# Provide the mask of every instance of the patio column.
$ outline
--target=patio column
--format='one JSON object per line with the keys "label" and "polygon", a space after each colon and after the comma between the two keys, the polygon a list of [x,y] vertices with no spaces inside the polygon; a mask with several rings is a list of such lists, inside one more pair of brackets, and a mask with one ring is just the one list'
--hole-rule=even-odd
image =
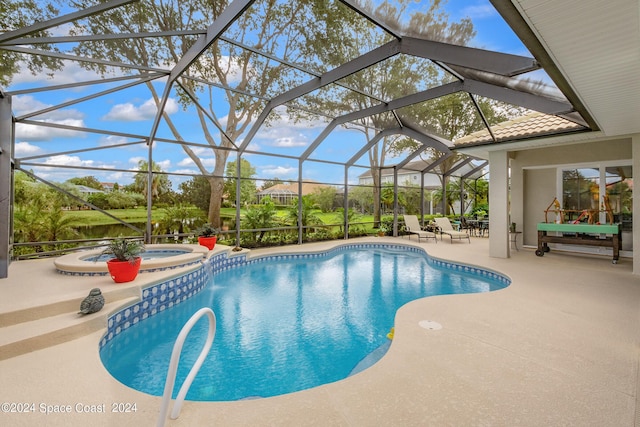
{"label": "patio column", "polygon": [[512,158],[510,162],[510,178],[509,205],[510,219],[509,223],[516,223],[516,230],[523,232],[521,244],[524,245],[524,182],[523,169],[521,163],[517,161],[517,158]]}
{"label": "patio column", "polygon": [[0,91],[0,278],[7,278],[10,261],[10,248],[12,241],[11,237],[12,233],[12,216],[11,207],[13,200],[13,193],[12,184],[13,182],[12,173],[14,125],[12,121],[12,108],[11,97]]}
{"label": "patio column", "polygon": [[508,151],[491,151],[489,154],[489,171],[490,175],[489,198],[490,218],[489,233],[489,253],[491,257],[500,258],[510,258],[508,227],[509,214],[508,209],[509,166]]}
{"label": "patio column", "polygon": [[[633,198],[633,206],[632,204],[633,212],[632,227],[633,245],[633,268],[632,270],[633,274],[640,274],[640,196],[636,195],[635,185],[632,190]],[[636,134],[632,136],[632,168],[634,174],[640,172],[640,134]]]}

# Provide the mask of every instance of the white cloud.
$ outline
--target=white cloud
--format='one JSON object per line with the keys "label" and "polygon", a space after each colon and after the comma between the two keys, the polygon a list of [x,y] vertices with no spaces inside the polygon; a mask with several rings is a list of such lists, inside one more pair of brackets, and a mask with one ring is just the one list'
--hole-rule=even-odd
{"label": "white cloud", "polygon": [[94,160],[83,160],[77,156],[62,155],[58,155],[47,158],[44,163],[49,165],[70,166],[96,167]]}
{"label": "white cloud", "polygon": [[[15,96],[12,101],[12,108],[15,115],[17,117],[51,107],[53,104],[44,103],[29,95],[24,95],[20,96]],[[85,115],[84,113],[78,110],[70,108],[65,109],[55,110],[33,117],[37,118],[48,119],[53,121],[58,120],[64,120],[73,119],[80,120],[84,119]]]}
{"label": "white cloud", "polygon": [[195,154],[199,157],[210,156],[213,154],[212,149],[206,147],[190,146],[190,147],[194,154]]}
{"label": "white cloud", "polygon": [[[226,74],[227,83],[231,84],[240,82],[242,78],[242,68],[236,63],[230,63],[230,56],[223,56],[218,57],[217,65],[223,70],[227,70],[225,74]],[[208,56],[202,56],[197,60],[207,68],[213,68],[212,61],[212,57]],[[248,72],[250,73],[253,69],[249,64]]]}
{"label": "white cloud", "polygon": [[[272,145],[278,147],[288,148],[295,147],[303,147],[308,145],[309,144],[305,141],[297,140],[291,137],[283,137],[275,140]],[[304,137],[300,138],[304,140]]]}
{"label": "white cloud", "polygon": [[[35,141],[48,141],[58,137],[73,138],[85,137],[85,133],[77,131],[54,128],[20,123],[16,123],[16,139]],[[33,120],[48,123],[59,124],[76,127],[84,127],[84,113],[75,109],[62,109],[53,111],[33,117]],[[51,107],[51,104],[46,104],[28,95],[23,96],[17,96],[13,98],[12,106],[14,114],[17,117],[30,113]]]}
{"label": "white cloud", "polygon": [[[119,136],[115,135],[102,136],[98,141],[98,145],[103,146],[110,146],[128,143],[135,142],[129,138]],[[140,144],[135,144],[137,145],[132,145],[132,148],[136,148],[140,146]]]}
{"label": "white cloud", "polygon": [[[52,71],[46,69],[41,73],[35,75],[31,73],[25,63],[20,62],[19,67],[23,71],[13,76],[12,84],[34,83],[45,86],[65,84],[71,84],[86,81],[100,79],[101,77],[99,74],[91,70],[87,70],[81,67],[77,62],[65,61],[63,69]],[[78,91],[86,90],[84,86],[73,89]]]}
{"label": "white cloud", "polygon": [[[201,157],[200,159],[203,165],[206,167],[212,168],[215,167],[215,159],[214,157],[204,158]],[[195,164],[191,158],[190,157],[186,157],[177,163],[178,166],[185,167],[195,166]]]}
{"label": "white cloud", "polygon": [[167,159],[165,160],[157,161],[153,161],[161,168],[162,171],[168,171],[171,166],[171,161]]}
{"label": "white cloud", "polygon": [[252,145],[257,139],[262,145],[281,148],[290,148],[305,147],[309,145],[309,137],[303,132],[318,129],[324,129],[328,123],[322,120],[305,121],[305,120],[297,122],[283,110],[279,108],[275,111],[280,114],[280,117],[270,122],[268,126],[263,125],[251,142]]}
{"label": "white cloud", "polygon": [[[254,142],[252,142],[247,146],[246,150],[251,151],[260,152],[261,150],[261,146],[258,144]],[[244,155],[250,155],[252,154],[248,153]]]}
{"label": "white cloud", "polygon": [[38,177],[54,182],[63,182],[72,178],[86,176],[89,174],[95,177],[102,182],[117,182],[121,185],[125,185],[133,182],[133,175],[120,172],[104,171],[100,171],[94,170],[90,172],[82,170],[62,169],[34,167],[34,170]]}
{"label": "white cloud", "polygon": [[140,161],[147,161],[148,159],[144,157],[131,157],[128,161],[129,164],[132,164],[136,166],[138,165]]}
{"label": "white cloud", "polygon": [[[61,137],[68,138],[77,138],[84,137],[86,133],[77,131],[41,126],[17,123],[15,135],[17,139],[33,141],[49,141],[55,138]],[[61,124],[76,127],[83,127],[84,123],[82,120],[71,119],[58,121],[50,120],[41,120],[42,122],[49,123]]]}
{"label": "white cloud", "polygon": [[285,125],[276,125],[261,130],[256,137],[263,145],[267,146],[283,148],[290,148],[303,147],[307,146],[309,142],[305,135],[301,134],[298,130],[293,127],[288,127]]}
{"label": "white cloud", "polygon": [[[107,121],[124,121],[128,122],[149,120],[154,118],[157,112],[157,107],[152,97],[142,104],[137,106],[130,102],[114,105],[111,110],[101,119]],[[168,114],[173,114],[177,112],[179,108],[177,103],[174,98],[169,98],[165,106],[165,112]]]}
{"label": "white cloud", "polygon": [[15,157],[32,156],[30,155],[38,154],[42,152],[41,148],[31,144],[27,142],[19,142],[15,144],[15,148],[14,153]]}
{"label": "white cloud", "polygon": [[269,166],[264,166],[260,167],[261,171],[260,176],[271,176],[281,178],[287,178],[295,176],[297,173],[297,168],[295,167],[275,166],[271,165]]}
{"label": "white cloud", "polygon": [[471,5],[464,7],[461,12],[461,15],[470,17],[474,20],[495,17],[498,13],[495,8],[491,5],[487,3],[483,3],[481,4]]}
{"label": "white cloud", "polygon": [[192,166],[195,164],[191,158],[189,157],[185,157],[187,158],[184,158],[177,163],[178,166]]}

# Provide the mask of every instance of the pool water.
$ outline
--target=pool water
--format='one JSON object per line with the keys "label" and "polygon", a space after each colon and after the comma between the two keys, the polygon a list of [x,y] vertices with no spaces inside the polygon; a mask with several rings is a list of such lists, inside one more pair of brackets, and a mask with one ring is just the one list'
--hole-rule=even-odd
{"label": "pool water", "polygon": [[[212,349],[187,395],[187,400],[224,401],[280,395],[340,380],[361,369],[364,360],[368,367],[382,356],[389,343],[386,336],[393,325],[396,311],[407,302],[426,296],[459,293],[485,292],[503,288],[505,283],[472,273],[461,272],[431,265],[424,254],[367,249],[345,251],[322,258],[257,263],[216,273],[208,287],[194,297],[129,328],[113,338],[101,351],[102,361],[113,376],[128,386],[153,395],[162,395],[172,349],[180,329],[196,311],[205,306],[213,309],[217,319],[217,330]],[[180,362],[174,396],[200,352],[206,337],[208,324],[203,317],[195,326],[186,341]]]}

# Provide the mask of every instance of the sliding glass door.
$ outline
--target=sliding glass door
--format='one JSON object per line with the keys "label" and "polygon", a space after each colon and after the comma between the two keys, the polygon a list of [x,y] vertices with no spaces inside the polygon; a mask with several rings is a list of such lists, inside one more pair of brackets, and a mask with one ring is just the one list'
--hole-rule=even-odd
{"label": "sliding glass door", "polygon": [[566,213],[565,220],[599,223],[622,223],[623,237],[623,250],[632,251],[632,199],[633,179],[632,168],[630,164],[612,165],[591,165],[561,169],[562,206]]}

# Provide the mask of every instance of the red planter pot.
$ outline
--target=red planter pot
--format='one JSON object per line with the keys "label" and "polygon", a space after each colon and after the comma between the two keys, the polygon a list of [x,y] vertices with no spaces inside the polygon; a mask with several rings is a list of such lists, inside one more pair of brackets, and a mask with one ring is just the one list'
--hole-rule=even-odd
{"label": "red planter pot", "polygon": [[141,263],[141,257],[136,257],[133,263],[126,261],[121,261],[114,259],[107,261],[107,266],[110,274],[115,283],[123,283],[133,281],[136,277],[139,271]]}
{"label": "red planter pot", "polygon": [[217,238],[216,236],[209,237],[199,236],[198,239],[199,244],[206,247],[210,250],[212,250],[216,244]]}

